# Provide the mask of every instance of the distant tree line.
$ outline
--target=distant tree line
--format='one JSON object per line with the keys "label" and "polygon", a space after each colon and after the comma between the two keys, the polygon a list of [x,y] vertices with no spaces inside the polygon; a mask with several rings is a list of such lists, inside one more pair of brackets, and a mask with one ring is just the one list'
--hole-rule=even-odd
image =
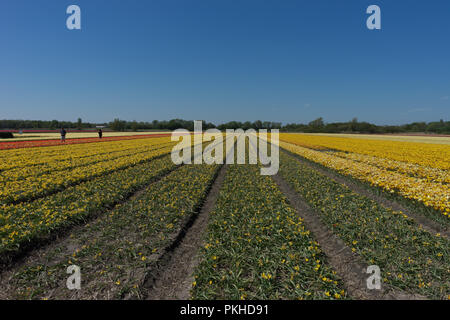
{"label": "distant tree line", "polygon": [[[263,129],[278,129],[285,132],[326,133],[396,133],[417,132],[446,134],[450,134],[450,121],[446,121],[442,120],[434,122],[417,122],[401,125],[377,125],[366,122],[360,122],[355,118],[347,122],[343,122],[325,123],[323,118],[318,118],[306,124],[296,123],[291,123],[283,126],[281,122],[276,122],[262,121],[258,120],[253,122],[248,121],[244,122],[232,121],[218,125],[204,121],[202,126],[203,130],[214,128],[221,130],[241,128],[245,130],[252,128],[256,130]],[[85,129],[94,128],[97,126],[104,126],[115,131],[163,130],[173,130],[181,128],[194,131],[194,124],[192,120],[175,119],[162,121],[154,120],[150,122],[126,121],[117,118],[108,123],[91,123],[83,122],[80,117],[76,122],[52,120],[51,121],[33,120],[0,120],[0,129],[57,129],[63,127],[69,129]]]}
{"label": "distant tree line", "polygon": [[[194,122],[191,120],[174,119],[167,121],[162,121],[154,120],[151,122],[145,122],[129,121],[121,120],[116,118],[111,122],[108,125],[109,128],[115,131],[125,131],[129,130],[133,131],[144,130],[167,130],[186,129],[190,131],[194,131]],[[203,130],[217,127],[211,123],[207,123],[206,121],[202,121],[202,126]]]}
{"label": "distant tree line", "polygon": [[[24,129],[53,129],[64,128],[73,129],[94,128],[100,124],[88,123],[83,123],[80,117],[76,122],[64,121],[52,120],[48,121],[44,120],[0,120],[0,129],[17,129],[15,130]],[[106,123],[102,125],[106,125]]]}
{"label": "distant tree line", "polygon": [[253,122],[248,121],[246,122],[233,121],[218,125],[217,127],[219,130],[234,129],[238,129],[240,128],[246,130],[251,128],[256,130],[263,129],[282,129],[282,124],[279,122],[271,122],[265,121],[263,122],[259,120]]}
{"label": "distant tree line", "polygon": [[436,122],[414,122],[409,124],[399,125],[377,125],[366,122],[358,122],[357,118],[347,122],[324,123],[323,118],[318,118],[306,124],[288,124],[282,127],[281,131],[290,132],[322,133],[400,133],[412,133],[416,132],[446,134],[450,134],[450,121],[441,120]]}

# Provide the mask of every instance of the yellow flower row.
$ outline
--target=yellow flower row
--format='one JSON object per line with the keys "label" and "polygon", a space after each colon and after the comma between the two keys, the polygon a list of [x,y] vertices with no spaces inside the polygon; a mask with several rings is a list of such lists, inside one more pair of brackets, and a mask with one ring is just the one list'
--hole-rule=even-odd
{"label": "yellow flower row", "polygon": [[399,172],[411,176],[423,178],[430,182],[441,183],[450,183],[450,171],[436,168],[432,168],[419,165],[412,163],[408,163],[361,154],[341,152],[327,152],[333,155],[370,165],[376,166],[381,168]]}
{"label": "yellow flower row", "polygon": [[155,138],[130,140],[121,140],[115,141],[84,144],[75,144],[54,146],[44,147],[26,148],[3,150],[0,153],[0,171],[8,170],[38,165],[44,165],[59,161],[75,160],[76,159],[94,157],[101,154],[107,154],[134,149],[146,145],[155,145],[170,142],[170,137]]}
{"label": "yellow flower row", "polygon": [[31,176],[24,180],[9,181],[4,184],[4,189],[0,191],[0,203],[10,203],[10,202],[26,200],[29,198],[34,198],[38,196],[42,196],[51,192],[62,189],[70,185],[123,168],[149,160],[162,154],[169,153],[171,149],[170,146],[162,149],[154,150],[132,156],[115,159],[105,162],[101,162],[90,165],[62,171],[53,172],[39,176]]}
{"label": "yellow flower row", "polygon": [[[3,171],[0,175],[0,183],[5,183],[13,181],[23,181],[47,174],[58,175],[60,171],[69,170],[75,170],[78,168],[85,167],[99,163],[131,156],[172,145],[171,143],[151,143],[147,145],[146,144],[129,147],[124,150],[113,151],[109,152],[101,152],[98,149],[97,154],[86,156],[79,156],[76,151],[66,155],[66,159],[56,160],[50,160],[38,165],[27,165],[25,160],[23,167],[18,167],[8,170]],[[47,158],[41,157],[42,161]],[[32,155],[27,159],[31,160]]]}
{"label": "yellow flower row", "polygon": [[108,206],[113,205],[137,189],[147,184],[157,177],[175,168],[175,166],[168,155],[155,160],[136,165],[123,170],[117,170],[107,175],[101,176],[68,188],[61,192],[29,202],[24,202],[14,205],[0,204],[0,253],[4,251],[18,250],[22,244],[33,240],[41,235],[46,235],[63,226],[69,225],[77,221],[82,221],[91,214],[107,210]]}
{"label": "yellow flower row", "polygon": [[416,200],[422,203],[426,206],[434,208],[450,218],[450,189],[448,185],[430,182],[423,178],[412,177],[364,163],[338,157],[327,153],[306,148],[282,141],[280,141],[280,146],[285,149],[312,161],[319,163],[325,166],[336,170],[346,175],[350,175],[358,179],[380,187],[390,192],[395,192],[407,198]]}
{"label": "yellow flower row", "polygon": [[312,148],[319,147],[323,149],[329,149],[368,155],[372,156],[421,165],[432,168],[438,168],[444,170],[450,170],[450,146],[443,144],[433,144],[410,142],[391,141],[383,140],[374,140],[355,138],[334,137],[328,136],[281,133],[280,140],[303,146]]}
{"label": "yellow flower row", "polygon": [[200,254],[200,263],[195,272],[192,293],[194,299],[338,299],[347,298],[342,283],[327,261],[318,243],[313,238],[296,212],[288,203],[286,198],[271,177],[260,175],[260,168],[255,165],[229,165],[214,210],[210,213],[210,217],[205,244]]}

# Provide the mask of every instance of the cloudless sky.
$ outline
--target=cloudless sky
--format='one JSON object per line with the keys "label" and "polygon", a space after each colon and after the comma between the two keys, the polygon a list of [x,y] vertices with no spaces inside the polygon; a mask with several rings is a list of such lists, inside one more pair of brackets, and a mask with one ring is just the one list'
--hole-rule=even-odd
{"label": "cloudless sky", "polygon": [[[0,119],[76,120],[80,116],[84,121],[105,122],[117,117],[127,120],[147,121],[177,118],[207,120],[217,124],[232,120],[255,120],[305,123],[321,116],[328,122],[349,120],[354,118],[379,124],[398,124],[415,121],[450,120],[450,0],[398,0],[394,1],[336,0],[135,0],[0,0]],[[81,7],[82,30],[66,29],[66,9],[71,3]],[[381,7],[381,30],[368,30],[366,26],[366,9],[371,3]]]}

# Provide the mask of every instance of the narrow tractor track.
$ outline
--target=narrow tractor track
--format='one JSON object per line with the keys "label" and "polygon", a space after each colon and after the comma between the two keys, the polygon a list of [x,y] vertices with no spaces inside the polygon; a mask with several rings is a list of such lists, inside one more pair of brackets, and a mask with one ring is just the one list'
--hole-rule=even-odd
{"label": "narrow tractor track", "polygon": [[225,163],[219,170],[217,175],[199,212],[192,215],[178,234],[170,246],[166,247],[165,251],[156,264],[154,269],[150,270],[144,285],[147,291],[145,298],[148,300],[167,300],[176,299],[186,300],[190,298],[190,291],[193,280],[193,273],[199,262],[198,257],[198,252],[203,243],[203,236],[209,221],[209,215],[214,207],[222,184],[226,173],[227,166]]}

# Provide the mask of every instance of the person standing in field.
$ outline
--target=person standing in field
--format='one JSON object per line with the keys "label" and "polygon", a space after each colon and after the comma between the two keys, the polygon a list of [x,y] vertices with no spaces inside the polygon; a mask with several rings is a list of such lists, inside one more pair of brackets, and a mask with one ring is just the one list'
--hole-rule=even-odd
{"label": "person standing in field", "polygon": [[61,128],[60,132],[61,136],[61,142],[64,143],[65,141],[65,137],[67,132],[66,131],[64,128]]}
{"label": "person standing in field", "polygon": [[102,131],[101,127],[98,131],[98,135],[101,140],[102,137]]}

